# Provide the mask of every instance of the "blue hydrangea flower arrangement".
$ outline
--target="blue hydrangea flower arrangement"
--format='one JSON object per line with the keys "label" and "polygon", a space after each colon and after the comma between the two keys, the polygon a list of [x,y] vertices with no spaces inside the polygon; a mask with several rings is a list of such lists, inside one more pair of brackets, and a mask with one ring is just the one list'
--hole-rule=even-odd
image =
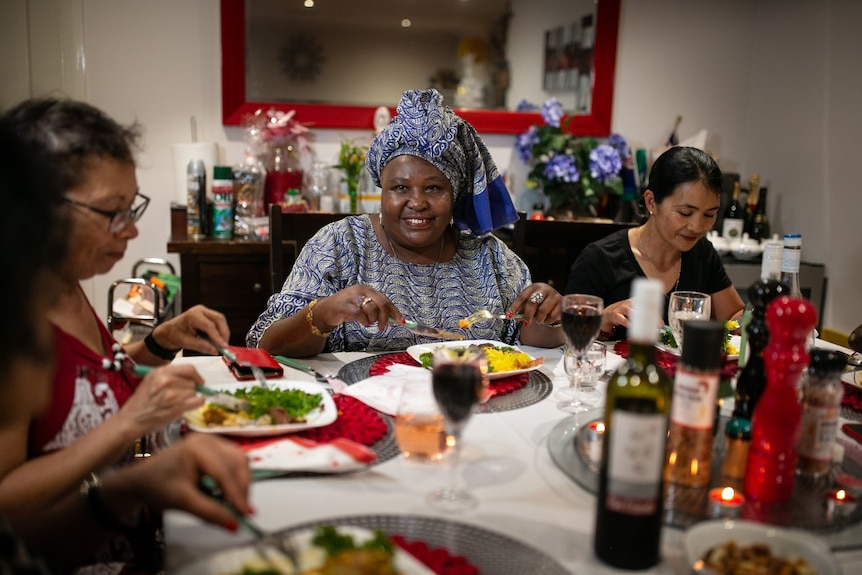
{"label": "blue hydrangea flower arrangement", "polygon": [[[550,97],[540,108],[545,125],[539,126],[533,125],[525,132],[516,137],[515,145],[518,156],[531,168],[527,180],[527,187],[541,186],[543,192],[550,200],[552,210],[568,207],[593,216],[597,215],[596,206],[604,193],[622,196],[622,184],[620,173],[626,160],[632,156],[630,150],[623,136],[613,134],[603,142],[591,137],[577,137],[567,132],[566,127],[571,117],[563,119],[562,105],[556,98]],[[518,106],[518,111],[536,111],[537,107],[523,100]]]}

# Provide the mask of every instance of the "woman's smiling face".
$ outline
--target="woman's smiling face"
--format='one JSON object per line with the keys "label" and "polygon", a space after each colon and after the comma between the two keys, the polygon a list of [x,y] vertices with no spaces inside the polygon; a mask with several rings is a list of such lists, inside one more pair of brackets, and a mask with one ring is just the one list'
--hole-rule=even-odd
{"label": "woman's smiling face", "polygon": [[438,255],[443,235],[447,230],[453,214],[454,191],[448,178],[438,169],[424,159],[410,155],[403,155],[393,158],[381,171],[380,177],[382,190],[381,205],[382,221],[386,235],[399,247],[427,256]]}

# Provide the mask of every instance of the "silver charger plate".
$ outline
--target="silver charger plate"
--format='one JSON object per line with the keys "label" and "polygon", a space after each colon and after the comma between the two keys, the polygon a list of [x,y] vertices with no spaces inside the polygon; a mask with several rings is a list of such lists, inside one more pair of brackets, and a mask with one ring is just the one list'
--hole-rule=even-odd
{"label": "silver charger plate", "polygon": [[349,525],[369,529],[379,529],[388,535],[402,535],[408,542],[423,541],[431,547],[442,547],[452,555],[462,555],[482,573],[497,575],[569,575],[569,571],[564,568],[552,557],[511,537],[471,525],[438,518],[413,515],[358,515],[338,517],[305,523],[277,532],[284,535],[302,531],[322,525]]}
{"label": "silver charger plate", "polygon": [[[540,370],[529,371],[529,379],[527,385],[521,388],[502,395],[496,395],[477,408],[476,413],[490,413],[514,410],[534,404],[549,396],[553,388],[552,380]],[[347,384],[351,385],[369,377],[370,368],[379,358],[388,354],[381,354],[356,360],[345,365],[338,371],[338,378]]]}
{"label": "silver charger plate", "polygon": [[[786,502],[768,504],[751,500],[746,502],[740,518],[809,531],[820,536],[834,549],[857,549],[862,546],[862,505],[849,508],[844,513],[830,513],[825,504],[825,492],[838,487],[832,483],[836,475],[845,474],[855,478],[862,478],[862,466],[851,458],[845,458],[841,465],[833,467],[833,471],[816,482],[807,482],[796,475],[792,498]],[[601,466],[588,458],[590,435],[586,432],[588,424],[604,418],[604,409],[597,409],[563,418],[548,434],[548,449],[554,464],[579,486],[591,494],[597,494]],[[711,485],[702,487],[688,487],[670,484],[664,485],[664,523],[669,526],[684,529],[705,520],[713,519],[707,498],[708,489],[726,484],[720,477],[724,425],[727,418],[723,416],[718,429],[713,452],[713,480]]]}

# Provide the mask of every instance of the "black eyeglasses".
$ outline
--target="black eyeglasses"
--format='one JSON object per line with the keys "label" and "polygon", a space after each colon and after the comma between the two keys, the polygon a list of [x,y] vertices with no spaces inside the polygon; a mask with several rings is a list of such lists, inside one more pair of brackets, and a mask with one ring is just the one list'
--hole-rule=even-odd
{"label": "black eyeglasses", "polygon": [[149,197],[137,191],[131,207],[126,209],[110,211],[97,208],[90,205],[67,198],[62,198],[65,202],[75,206],[81,207],[103,216],[109,218],[109,224],[108,231],[112,234],[118,233],[125,229],[130,223],[136,222],[141,218],[147,207],[150,201]]}

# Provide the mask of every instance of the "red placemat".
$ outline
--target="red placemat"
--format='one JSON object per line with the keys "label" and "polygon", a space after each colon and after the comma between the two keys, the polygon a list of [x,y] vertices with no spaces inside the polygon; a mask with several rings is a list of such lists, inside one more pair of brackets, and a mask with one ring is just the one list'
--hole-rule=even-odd
{"label": "red placemat", "polygon": [[[673,378],[679,360],[679,356],[660,349],[656,348],[656,364],[665,371],[668,376]],[[736,360],[725,360],[722,365],[721,375],[721,379],[731,379],[736,376],[738,369],[738,364]],[[629,348],[627,339],[616,342],[613,351],[618,355],[625,358],[629,356]]]}
{"label": "red placemat", "polygon": [[[341,395],[334,395],[333,400],[337,409],[338,417],[334,422],[326,426],[308,429],[291,435],[306,438],[321,443],[327,443],[339,438],[346,438],[366,446],[371,446],[388,434],[388,427],[378,412],[352,397]],[[242,445],[251,446],[260,446],[282,439],[282,437],[262,438],[250,438],[234,437],[233,439]]]}
{"label": "red placemat", "polygon": [[[421,365],[415,359],[405,352],[398,352],[390,354],[383,355],[372,364],[369,369],[369,376],[375,376],[385,374],[391,365],[400,364],[416,366]],[[529,373],[524,373],[513,376],[499,379],[490,380],[489,387],[490,397],[506,394],[521,388],[527,385],[529,381]]]}
{"label": "red placemat", "polygon": [[438,575],[478,575],[479,571],[476,567],[469,563],[465,557],[460,555],[452,555],[447,549],[430,547],[423,541],[408,541],[403,536],[395,534],[390,537],[393,543],[410,554]]}

